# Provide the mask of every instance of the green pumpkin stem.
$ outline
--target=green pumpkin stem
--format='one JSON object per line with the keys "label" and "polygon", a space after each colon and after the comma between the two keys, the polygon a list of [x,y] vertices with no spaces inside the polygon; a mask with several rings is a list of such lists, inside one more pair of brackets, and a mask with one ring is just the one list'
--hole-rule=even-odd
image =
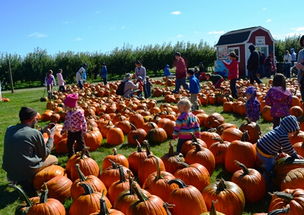
{"label": "green pumpkin stem", "polygon": [[129,177],[129,187],[130,187],[129,191],[130,195],[133,195],[135,191],[134,191],[133,187],[134,181],[133,177]]}
{"label": "green pumpkin stem", "polygon": [[243,176],[250,174],[249,173],[249,171],[247,167],[242,163],[236,160],[234,161],[236,165],[240,167],[243,171],[242,177]]}
{"label": "green pumpkin stem", "polygon": [[104,198],[104,190],[100,199],[100,210],[99,215],[108,215],[110,214],[107,207],[106,202]]}
{"label": "green pumpkin stem", "polygon": [[192,137],[192,142],[193,142],[197,143],[198,141],[196,137],[192,131],[191,135]]}
{"label": "green pumpkin stem", "polygon": [[132,130],[136,130],[138,128],[132,123],[130,123],[131,127]]}
{"label": "green pumpkin stem", "polygon": [[177,163],[185,168],[186,168],[190,165],[184,162],[177,162]]}
{"label": "green pumpkin stem", "polygon": [[46,183],[44,183],[42,189],[42,191],[40,195],[40,203],[46,203],[48,198],[48,189]]}
{"label": "green pumpkin stem", "polygon": [[86,181],[87,178],[83,173],[80,168],[80,165],[79,164],[75,164],[76,169],[80,180],[81,181],[83,182]]}
{"label": "green pumpkin stem", "polygon": [[29,198],[25,192],[18,186],[14,184],[9,184],[8,186],[13,188],[17,190],[21,197],[23,197],[23,199],[24,199],[26,203],[26,207],[31,207],[32,205],[32,203],[29,199]]}
{"label": "green pumpkin stem", "polygon": [[83,187],[84,191],[85,192],[81,195],[88,195],[94,193],[93,189],[92,188],[89,184],[85,183],[80,183],[79,185]]}
{"label": "green pumpkin stem", "polygon": [[285,208],[279,209],[269,212],[268,215],[274,215],[283,214],[287,214],[290,208],[289,207]]}
{"label": "green pumpkin stem", "polygon": [[285,200],[285,201],[289,203],[290,201],[294,199],[294,196],[291,194],[284,192],[275,192],[272,194],[280,198]]}
{"label": "green pumpkin stem", "polygon": [[173,179],[169,181],[168,182],[169,185],[173,184],[177,184],[179,187],[180,188],[184,188],[188,186],[180,179]]}
{"label": "green pumpkin stem", "polygon": [[220,179],[218,184],[217,185],[216,193],[219,193],[225,190],[226,189],[225,180],[224,179]]}
{"label": "green pumpkin stem", "polygon": [[82,150],[80,154],[80,158],[83,159],[84,157],[85,156],[90,157],[89,151],[89,147],[87,146],[85,146]]}
{"label": "green pumpkin stem", "polygon": [[141,192],[140,189],[141,188],[138,188],[134,183],[132,186],[134,190],[136,195],[139,199],[140,202],[144,202],[148,200],[148,197],[144,195],[145,194]]}
{"label": "green pumpkin stem", "polygon": [[113,155],[117,155],[117,149],[115,147],[113,150]]}
{"label": "green pumpkin stem", "polygon": [[201,147],[199,143],[195,142],[194,142],[191,144],[195,146],[195,151],[196,153],[200,151],[201,151]]}

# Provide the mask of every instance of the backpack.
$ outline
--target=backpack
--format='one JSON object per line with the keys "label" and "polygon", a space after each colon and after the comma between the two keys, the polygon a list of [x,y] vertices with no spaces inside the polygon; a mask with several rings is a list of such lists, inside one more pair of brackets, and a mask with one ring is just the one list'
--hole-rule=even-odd
{"label": "backpack", "polygon": [[116,94],[119,95],[124,95],[124,89],[125,83],[123,80],[118,86],[117,91],[116,89]]}

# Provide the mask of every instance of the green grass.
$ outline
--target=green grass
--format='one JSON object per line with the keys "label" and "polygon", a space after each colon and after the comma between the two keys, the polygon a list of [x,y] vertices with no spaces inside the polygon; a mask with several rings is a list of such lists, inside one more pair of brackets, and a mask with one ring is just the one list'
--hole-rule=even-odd
{"label": "green grass", "polygon": [[[8,126],[18,123],[18,113],[21,106],[29,106],[41,113],[45,110],[46,103],[41,103],[39,99],[43,92],[43,89],[31,89],[33,90],[21,91],[17,91],[13,94],[9,93],[4,94],[4,97],[10,98],[12,102],[5,103],[1,102],[0,106],[0,163],[2,166],[3,144],[5,131]],[[0,215],[7,215],[14,214],[15,209],[19,203],[17,192],[12,189],[7,187],[6,173],[0,167]],[[208,114],[216,112],[220,113],[225,117],[225,121],[233,123],[239,126],[244,120],[242,118],[232,114],[222,113],[222,106],[205,106],[207,107],[200,107],[205,110]],[[96,151],[91,153],[91,155],[100,165],[104,157],[112,152],[112,147],[104,143],[103,146]],[[267,211],[268,200],[265,200],[261,202],[251,205],[246,205],[245,212],[242,214],[248,215],[254,212]],[[227,180],[230,180],[231,175],[225,172],[222,167],[217,167],[211,178],[212,182],[219,178],[223,178]],[[159,145],[151,147],[154,154],[158,156],[161,156],[168,151],[168,142]],[[118,147],[118,152],[127,156],[135,149],[124,144]],[[260,121],[260,123],[263,133],[271,129],[271,124]],[[67,158],[64,154],[59,157],[59,164],[64,167],[67,160]],[[69,199],[65,204],[66,208],[70,205],[71,201]],[[161,98],[157,98],[158,102],[162,102]]]}

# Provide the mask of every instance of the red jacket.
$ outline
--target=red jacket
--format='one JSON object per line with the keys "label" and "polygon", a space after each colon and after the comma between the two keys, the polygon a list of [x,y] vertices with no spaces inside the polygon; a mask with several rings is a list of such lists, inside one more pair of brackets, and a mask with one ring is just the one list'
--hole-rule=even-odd
{"label": "red jacket", "polygon": [[224,64],[227,68],[229,70],[228,77],[229,80],[236,79],[238,78],[239,74],[239,62],[236,60],[232,60],[232,62],[228,63],[224,61],[223,62]]}
{"label": "red jacket", "polygon": [[187,70],[185,61],[181,56],[179,60],[175,60],[174,65],[176,68],[176,77],[177,79],[181,78],[185,78],[187,75]]}

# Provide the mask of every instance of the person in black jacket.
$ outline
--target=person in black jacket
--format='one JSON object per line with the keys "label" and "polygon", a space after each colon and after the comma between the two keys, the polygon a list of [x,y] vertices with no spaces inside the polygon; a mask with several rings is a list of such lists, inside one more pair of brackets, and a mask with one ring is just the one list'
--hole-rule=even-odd
{"label": "person in black jacket", "polygon": [[250,79],[250,83],[253,84],[255,80],[258,84],[262,83],[260,79],[257,76],[257,75],[259,68],[259,63],[260,65],[259,59],[260,61],[259,53],[255,50],[255,46],[250,44],[249,49],[251,53],[251,54],[247,62],[247,64],[248,74]]}

